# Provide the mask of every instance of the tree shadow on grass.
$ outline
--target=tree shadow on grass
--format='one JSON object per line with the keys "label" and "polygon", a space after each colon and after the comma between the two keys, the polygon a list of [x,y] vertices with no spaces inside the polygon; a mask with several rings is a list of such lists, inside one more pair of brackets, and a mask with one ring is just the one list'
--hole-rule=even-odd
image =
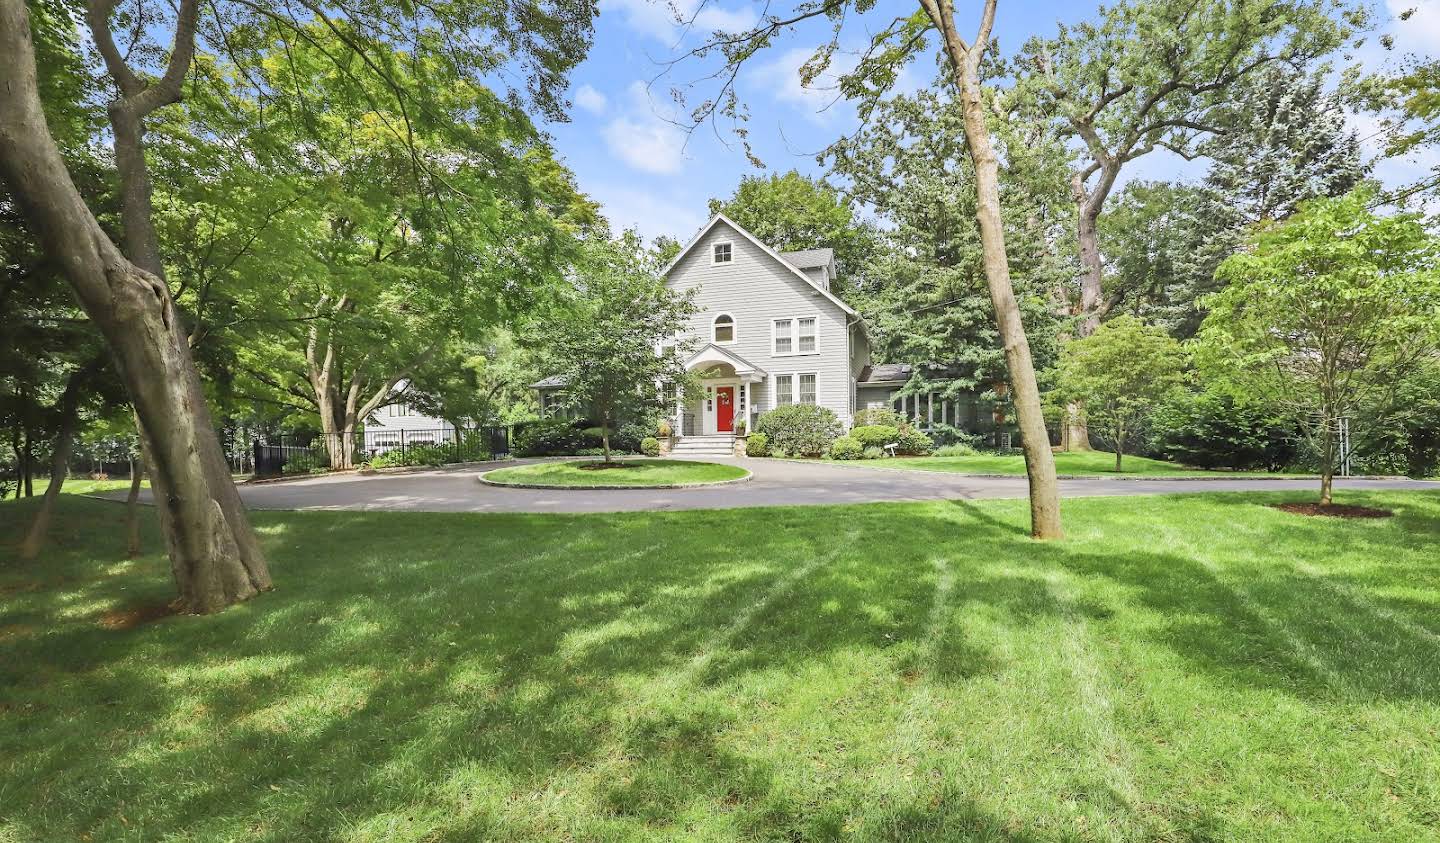
{"label": "tree shadow on grass", "polygon": [[[1007,656],[965,636],[955,619],[980,610],[1018,629],[1067,614],[1102,623],[1133,602],[1165,618],[1149,645],[1170,649],[1196,670],[1239,688],[1263,687],[1305,697],[1334,697],[1339,676],[1347,693],[1366,700],[1432,699],[1436,664],[1425,664],[1415,631],[1385,627],[1301,576],[1239,581],[1179,553],[1029,542],[1016,554],[1017,521],[967,503],[584,517],[325,513],[256,515],[280,588],[247,605],[208,618],[176,618],[117,633],[94,624],[99,607],[168,592],[164,559],[156,554],[104,577],[82,577],[107,541],[118,545],[120,506],[65,501],[65,527],[90,523],[96,534],[31,566],[11,566],[0,581],[68,577],[0,608],[0,627],[18,617],[46,632],[0,642],[0,753],[15,763],[9,802],[0,813],[18,836],[161,836],[168,833],[280,840],[375,835],[388,826],[451,839],[679,835],[698,818],[710,829],[757,837],[888,839],[1040,839],[1052,835],[988,812],[962,792],[932,790],[913,804],[868,807],[854,791],[838,796],[739,747],[735,737],[755,715],[744,700],[766,701],[768,677],[794,682],[810,668],[853,656],[874,669],[859,681],[903,687],[918,676],[943,688],[997,675],[1010,667]],[[943,558],[955,583],[945,612],[933,612]],[[1079,593],[1062,601],[1045,577],[1056,570],[1074,578]],[[1318,652],[1322,669],[1296,652],[1296,641]],[[1366,540],[1382,547],[1405,539],[1381,533]],[[1376,672],[1372,658],[1389,658],[1397,669]],[[1122,597],[1096,597],[1110,583]]]}

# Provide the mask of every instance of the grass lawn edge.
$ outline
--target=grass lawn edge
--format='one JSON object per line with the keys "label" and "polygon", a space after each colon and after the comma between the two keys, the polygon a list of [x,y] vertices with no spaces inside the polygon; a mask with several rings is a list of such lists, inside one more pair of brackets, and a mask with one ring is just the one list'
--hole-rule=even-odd
{"label": "grass lawn edge", "polygon": [[[753,478],[753,473],[747,469],[740,469],[744,472],[742,476],[720,480],[677,483],[649,484],[566,484],[527,482],[512,482],[490,479],[489,475],[496,472],[511,470],[525,466],[507,466],[485,472],[477,476],[480,483],[499,488],[577,491],[665,490],[703,488],[731,485],[747,482]],[[724,465],[720,463],[697,463],[708,465]],[[554,462],[568,462],[576,460],[567,459]]]}

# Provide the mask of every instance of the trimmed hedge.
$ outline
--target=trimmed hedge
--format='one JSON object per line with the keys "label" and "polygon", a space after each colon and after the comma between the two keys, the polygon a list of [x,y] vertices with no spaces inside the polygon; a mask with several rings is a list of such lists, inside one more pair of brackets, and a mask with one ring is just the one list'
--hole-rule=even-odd
{"label": "trimmed hedge", "polygon": [[842,436],[835,439],[831,444],[829,454],[832,459],[841,460],[855,460],[862,459],[864,455],[864,448],[858,440],[850,436]]}
{"label": "trimmed hedge", "polygon": [[920,430],[908,426],[900,429],[897,440],[897,453],[902,455],[915,456],[929,455],[934,448],[934,443],[932,439]]}
{"label": "trimmed hedge", "polygon": [[906,423],[905,417],[892,408],[870,408],[858,410],[854,413],[852,424],[852,436],[854,427],[877,426],[886,426],[898,429],[902,425]]}
{"label": "trimmed hedge", "polygon": [[764,457],[769,455],[768,437],[762,433],[753,433],[746,439],[746,455],[749,457]]}
{"label": "trimmed hedge", "polygon": [[766,435],[770,446],[792,456],[817,457],[826,453],[830,445],[842,432],[840,423],[834,412],[825,407],[809,404],[791,404],[775,408],[759,416],[755,426],[756,431]]}
{"label": "trimmed hedge", "polygon": [[660,449],[660,444],[657,438],[651,437],[644,437],[640,442],[639,449],[642,454],[649,457],[655,457],[659,455]]}
{"label": "trimmed hedge", "polygon": [[889,444],[897,442],[899,437],[899,428],[894,426],[874,424],[852,427],[848,435],[857,440],[865,447],[883,447]]}

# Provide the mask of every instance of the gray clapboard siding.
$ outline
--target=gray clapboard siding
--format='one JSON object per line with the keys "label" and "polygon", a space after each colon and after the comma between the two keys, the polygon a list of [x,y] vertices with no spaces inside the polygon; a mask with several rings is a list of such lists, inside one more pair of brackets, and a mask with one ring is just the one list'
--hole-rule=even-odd
{"label": "gray clapboard siding", "polygon": [[[817,403],[834,410],[849,425],[856,367],[851,355],[851,324],[855,319],[813,285],[721,220],[670,270],[666,282],[676,290],[695,290],[699,309],[690,324],[691,336],[702,344],[711,341],[713,320],[724,312],[735,320],[736,340],[721,346],[763,368],[770,375],[750,399],[763,411],[774,408],[773,379],[776,374],[817,373]],[[816,317],[818,352],[779,356],[773,354],[772,325],[774,319]],[[731,243],[733,259],[729,264],[712,264],[713,245],[724,242]]]}

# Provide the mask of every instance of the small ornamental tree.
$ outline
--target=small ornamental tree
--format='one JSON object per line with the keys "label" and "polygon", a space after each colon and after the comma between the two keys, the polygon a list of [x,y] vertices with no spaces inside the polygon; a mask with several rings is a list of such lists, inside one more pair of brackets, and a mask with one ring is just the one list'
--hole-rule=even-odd
{"label": "small ornamental tree", "polygon": [[1341,197],[1313,200],[1287,221],[1258,231],[1247,250],[1224,261],[1218,273],[1230,286],[1204,301],[1211,312],[1200,328],[1198,356],[1205,369],[1241,394],[1266,400],[1294,417],[1320,459],[1322,506],[1332,503],[1332,481],[1339,454],[1339,429],[1343,419],[1351,419],[1354,438],[1378,431],[1397,407],[1396,388],[1440,349],[1440,248],[1413,214],[1377,215],[1370,210],[1376,194],[1368,185]]}
{"label": "small ornamental tree", "polygon": [[686,392],[693,388],[683,363],[689,348],[673,339],[685,328],[696,309],[691,297],[670,290],[659,276],[657,256],[646,250],[636,233],[627,231],[619,240],[590,242],[576,268],[575,294],[568,308],[552,322],[554,330],[544,340],[549,352],[550,372],[564,381],[564,399],[571,405],[589,409],[601,427],[605,463],[611,460],[610,440],[619,417],[640,417],[672,406],[677,389]]}
{"label": "small ornamental tree", "polygon": [[1121,471],[1123,454],[1141,431],[1146,416],[1169,392],[1184,383],[1187,357],[1183,347],[1159,326],[1145,324],[1131,315],[1123,315],[1104,323],[1089,336],[1071,342],[1064,348],[1058,371],[1058,397],[1067,402],[1083,404],[1090,429],[1115,450],[1115,471]]}

